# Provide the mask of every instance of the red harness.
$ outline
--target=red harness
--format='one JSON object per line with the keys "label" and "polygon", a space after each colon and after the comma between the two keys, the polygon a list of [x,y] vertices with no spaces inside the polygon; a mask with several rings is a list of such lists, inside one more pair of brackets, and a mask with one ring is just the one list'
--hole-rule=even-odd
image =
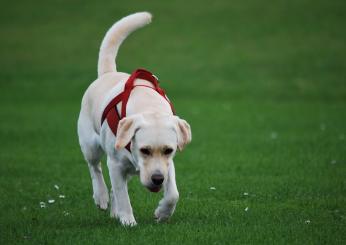
{"label": "red harness", "polygon": [[[158,81],[156,77],[150,72],[146,70],[142,69],[136,69],[131,75],[128,79],[125,84],[124,90],[118,95],[110,101],[110,102],[106,107],[103,112],[101,120],[101,126],[107,118],[108,125],[116,137],[118,125],[120,120],[126,117],[126,106],[130,95],[133,88],[138,86],[142,86],[150,88],[154,90],[158,93],[169,103],[174,115],[176,113],[172,104],[168,99],[163,89],[159,87]],[[137,79],[141,79],[146,80],[152,83],[155,87],[151,87],[146,85],[134,85],[134,81]],[[121,102],[121,112],[119,113],[117,109],[117,105]],[[126,147],[130,152],[130,143]]]}

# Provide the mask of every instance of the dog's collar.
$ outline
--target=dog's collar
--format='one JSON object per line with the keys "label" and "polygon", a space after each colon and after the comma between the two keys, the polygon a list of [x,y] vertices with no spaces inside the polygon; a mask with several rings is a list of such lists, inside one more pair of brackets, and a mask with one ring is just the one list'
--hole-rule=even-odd
{"label": "dog's collar", "polygon": [[[136,69],[131,75],[128,79],[125,84],[124,89],[121,93],[111,100],[104,110],[102,115],[101,122],[101,126],[106,119],[109,126],[115,136],[117,135],[117,131],[118,125],[120,120],[126,117],[126,106],[130,95],[134,87],[142,86],[150,88],[154,90],[158,93],[170,104],[173,114],[175,114],[174,108],[172,104],[167,97],[165,92],[159,85],[157,77],[150,72],[144,69]],[[141,79],[146,80],[152,83],[154,87],[149,86],[145,85],[134,85],[135,79]],[[121,109],[120,113],[118,112],[117,105],[121,102]],[[125,148],[131,153],[130,143]]]}

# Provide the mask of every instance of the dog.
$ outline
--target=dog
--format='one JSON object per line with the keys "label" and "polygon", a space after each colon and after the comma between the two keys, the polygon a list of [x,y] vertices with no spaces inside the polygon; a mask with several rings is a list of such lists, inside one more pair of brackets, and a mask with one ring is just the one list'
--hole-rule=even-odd
{"label": "dog", "polygon": [[[179,198],[175,177],[175,171],[173,159],[176,152],[182,150],[191,140],[191,129],[189,123],[175,115],[173,106],[164,92],[158,85],[157,78],[149,72],[144,70],[138,70],[131,75],[126,73],[118,72],[116,68],[115,59],[120,45],[130,33],[150,23],[152,16],[147,12],[139,12],[123,18],[114,24],[107,32],[100,47],[98,63],[98,77],[87,89],[83,96],[78,121],[78,134],[81,150],[88,165],[92,181],[93,197],[96,205],[101,209],[106,210],[110,202],[110,215],[119,220],[123,226],[135,226],[136,224],[128,193],[127,183],[131,176],[139,174],[141,184],[152,192],[158,192],[163,186],[164,194],[153,214],[158,222],[167,220],[173,213]],[[106,153],[112,189],[110,196],[103,177],[100,159]],[[112,104],[117,96],[121,97],[117,104]]]}

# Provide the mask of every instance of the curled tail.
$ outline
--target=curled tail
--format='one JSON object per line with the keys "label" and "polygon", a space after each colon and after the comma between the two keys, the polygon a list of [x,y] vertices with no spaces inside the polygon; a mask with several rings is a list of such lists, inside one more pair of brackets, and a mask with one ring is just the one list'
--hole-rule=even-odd
{"label": "curled tail", "polygon": [[140,12],[125,17],[120,20],[113,25],[108,31],[105,36],[102,42],[99,53],[98,66],[98,77],[106,73],[116,71],[115,59],[117,55],[119,47],[120,47],[121,43],[125,40],[127,36],[137,29],[143,27],[151,22],[152,15],[148,12]]}

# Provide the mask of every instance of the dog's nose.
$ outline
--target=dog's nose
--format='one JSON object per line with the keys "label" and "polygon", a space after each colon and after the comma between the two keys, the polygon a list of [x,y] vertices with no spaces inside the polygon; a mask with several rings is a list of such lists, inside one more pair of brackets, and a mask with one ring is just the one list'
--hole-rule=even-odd
{"label": "dog's nose", "polygon": [[153,183],[153,184],[157,185],[161,185],[162,184],[164,180],[164,176],[161,174],[153,174],[151,178],[151,179]]}

